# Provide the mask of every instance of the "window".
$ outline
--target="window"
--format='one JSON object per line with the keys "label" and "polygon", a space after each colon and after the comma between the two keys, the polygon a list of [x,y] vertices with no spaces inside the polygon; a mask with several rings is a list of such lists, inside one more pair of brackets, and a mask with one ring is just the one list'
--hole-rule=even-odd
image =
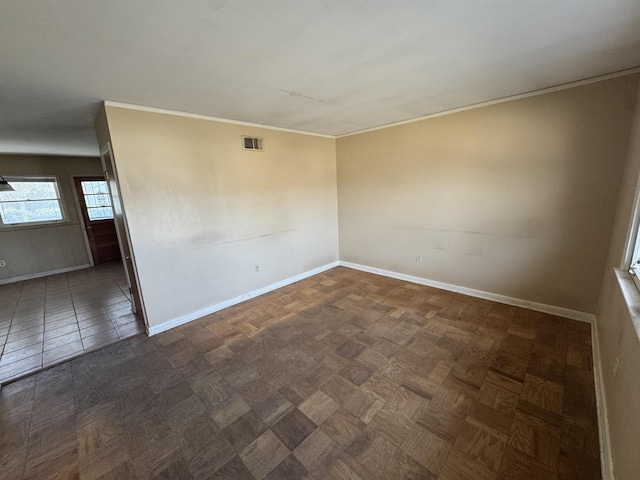
{"label": "window", "polygon": [[2,225],[33,224],[63,221],[64,217],[56,177],[5,177],[15,191],[6,191],[0,192],[0,218]]}
{"label": "window", "polygon": [[640,234],[636,239],[630,266],[629,271],[636,286],[640,291]]}
{"label": "window", "polygon": [[88,216],[90,221],[113,219],[113,211],[110,197],[106,181],[82,181],[81,185]]}
{"label": "window", "polygon": [[639,291],[640,289],[640,188],[636,193],[635,203],[630,230],[632,232],[630,240],[627,246],[627,250],[624,254],[623,267],[627,266],[633,280]]}

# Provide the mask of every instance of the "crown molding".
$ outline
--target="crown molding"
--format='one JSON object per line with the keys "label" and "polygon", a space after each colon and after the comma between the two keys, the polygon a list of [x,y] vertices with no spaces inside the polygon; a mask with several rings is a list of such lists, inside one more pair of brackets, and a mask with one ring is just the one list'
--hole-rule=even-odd
{"label": "crown molding", "polygon": [[241,121],[179,111],[155,107],[146,106],[108,100],[104,100],[104,105],[106,106],[162,114],[217,122],[245,126],[291,133],[335,139],[336,136],[292,129]]}
{"label": "crown molding", "polygon": [[335,136],[338,139],[355,135],[412,123],[438,117],[466,111],[507,102],[555,92],[625,76],[640,73],[640,66],[620,71],[598,76],[591,77],[546,88],[509,96],[456,108],[433,113],[407,120],[396,122],[339,135]]}

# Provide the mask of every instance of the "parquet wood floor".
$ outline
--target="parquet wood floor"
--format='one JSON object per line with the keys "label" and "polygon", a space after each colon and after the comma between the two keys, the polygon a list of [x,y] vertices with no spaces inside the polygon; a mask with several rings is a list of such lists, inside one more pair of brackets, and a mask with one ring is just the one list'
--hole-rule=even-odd
{"label": "parquet wood floor", "polygon": [[0,478],[96,478],[347,479],[437,479],[444,480],[601,479],[589,325],[579,322],[343,268],[337,268],[159,335],[126,340],[8,385],[0,391]]}

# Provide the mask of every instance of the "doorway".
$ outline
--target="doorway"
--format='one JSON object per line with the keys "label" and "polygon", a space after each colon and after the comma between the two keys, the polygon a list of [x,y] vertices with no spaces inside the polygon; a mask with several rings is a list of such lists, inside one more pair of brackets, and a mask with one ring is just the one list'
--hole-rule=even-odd
{"label": "doorway", "polygon": [[148,325],[142,301],[133,252],[131,247],[125,213],[122,204],[118,179],[110,142],[107,142],[101,150],[101,159],[111,198],[116,231],[126,275],[132,302],[132,311],[142,319],[148,330]]}
{"label": "doorway", "polygon": [[114,219],[113,208],[107,183],[103,177],[74,177],[74,181],[81,212],[84,222],[87,237],[94,266],[102,264],[121,260],[121,254]]}
{"label": "doorway", "polygon": [[76,207],[85,233],[86,249],[92,267],[0,285],[0,340],[4,340],[0,347],[0,385],[110,344],[145,332],[146,324],[123,211],[109,146],[101,155],[105,176],[89,175],[71,175],[70,187],[76,194]]}

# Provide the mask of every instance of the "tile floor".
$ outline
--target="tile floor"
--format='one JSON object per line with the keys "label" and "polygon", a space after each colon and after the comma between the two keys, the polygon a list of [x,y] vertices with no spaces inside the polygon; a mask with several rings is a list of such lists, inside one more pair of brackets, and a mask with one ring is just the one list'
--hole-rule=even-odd
{"label": "tile floor", "polygon": [[0,285],[0,383],[17,378],[81,354],[143,332],[143,325],[131,311],[131,304],[123,268],[119,261],[87,269],[9,284]]}
{"label": "tile floor", "polygon": [[152,337],[139,335],[4,386],[0,392],[0,479],[63,478],[96,479],[185,479],[189,478],[267,480],[307,479],[538,480],[601,480],[590,328],[589,324],[339,267]]}

